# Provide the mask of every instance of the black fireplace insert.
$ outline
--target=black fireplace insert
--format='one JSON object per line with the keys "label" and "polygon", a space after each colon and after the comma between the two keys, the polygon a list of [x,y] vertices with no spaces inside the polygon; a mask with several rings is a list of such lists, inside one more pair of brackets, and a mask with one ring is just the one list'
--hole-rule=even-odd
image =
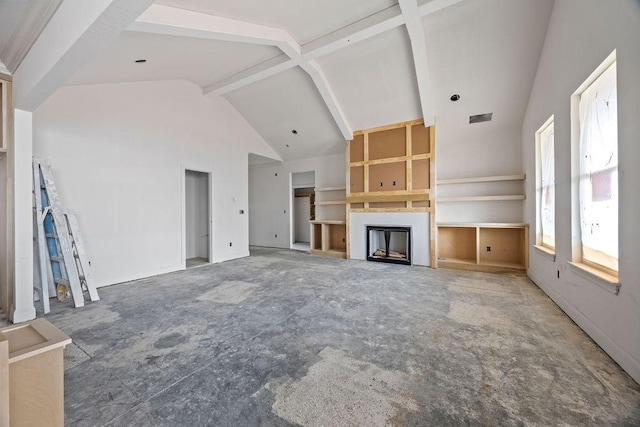
{"label": "black fireplace insert", "polygon": [[411,265],[411,227],[391,226],[370,226],[366,226],[367,234],[367,260],[372,261]]}

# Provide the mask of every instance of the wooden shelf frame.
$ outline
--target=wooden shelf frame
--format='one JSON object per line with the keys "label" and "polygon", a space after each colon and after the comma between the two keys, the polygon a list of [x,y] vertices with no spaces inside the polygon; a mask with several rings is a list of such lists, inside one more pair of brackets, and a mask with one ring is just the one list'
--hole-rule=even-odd
{"label": "wooden shelf frame", "polygon": [[464,178],[448,179],[442,179],[437,181],[437,185],[467,184],[472,183],[498,182],[505,181],[523,181],[527,178],[525,174],[520,174],[516,175],[501,175],[497,176],[477,177]]}
{"label": "wooden shelf frame", "polygon": [[525,200],[526,196],[523,194],[519,194],[517,195],[502,195],[480,196],[469,196],[447,197],[438,198],[436,202],[471,202],[494,201],[520,201]]}
{"label": "wooden shelf frame", "polygon": [[[524,273],[528,267],[528,246],[529,225],[524,223],[438,223],[438,266],[445,268],[502,273]],[[486,247],[492,249],[487,251]]]}
{"label": "wooden shelf frame", "polygon": [[[437,264],[436,215],[436,147],[435,126],[424,128],[424,120],[419,119],[410,121],[356,131],[352,140],[346,142],[346,210],[347,217],[346,232],[348,237],[350,232],[349,213],[421,212],[429,213],[430,221],[430,265],[435,268]],[[370,188],[371,168],[379,168],[385,165],[392,165],[396,163],[404,163],[404,176],[399,185],[404,185],[405,190],[389,191],[374,191]],[[404,153],[399,142],[375,156],[370,155],[370,136],[379,132],[393,131],[404,128]],[[352,193],[352,172],[357,180],[356,191]],[[347,258],[350,258],[350,243],[347,238]],[[413,141],[414,131],[423,139]],[[423,129],[413,128],[420,125]]]}

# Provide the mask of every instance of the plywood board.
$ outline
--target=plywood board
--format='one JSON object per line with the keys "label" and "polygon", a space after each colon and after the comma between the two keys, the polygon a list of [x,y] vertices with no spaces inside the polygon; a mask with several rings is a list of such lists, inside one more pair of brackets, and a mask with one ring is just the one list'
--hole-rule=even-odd
{"label": "plywood board", "polygon": [[369,191],[373,192],[378,191],[393,191],[406,190],[406,162],[397,162],[395,163],[379,164],[369,166]]}
{"label": "plywood board", "polygon": [[356,162],[364,160],[364,135],[357,135],[351,140],[349,144],[350,162]]}
{"label": "plywood board", "polygon": [[429,208],[430,206],[430,201],[413,201],[412,204],[413,207],[424,207]]}
{"label": "plywood board", "polygon": [[406,156],[406,127],[404,127],[384,131],[371,133],[368,134],[368,151],[369,156],[368,160],[375,160],[377,159]]}
{"label": "plywood board", "polygon": [[412,148],[412,155],[421,154],[425,154],[430,152],[430,135],[429,128],[426,128],[421,124],[411,126]]}
{"label": "plywood board", "polygon": [[350,209],[364,209],[364,203],[351,203],[350,205]]}
{"label": "plywood board", "polygon": [[369,205],[371,209],[384,208],[406,208],[406,202],[370,202]]}
{"label": "plywood board", "polygon": [[329,250],[346,250],[346,227],[343,225],[329,225]]}
{"label": "plywood board", "polygon": [[56,348],[10,365],[9,379],[10,399],[10,416],[12,425],[45,425],[64,426],[63,357],[63,348]]}
{"label": "plywood board", "polygon": [[9,427],[9,355],[8,340],[1,331],[0,333],[0,427]]}
{"label": "plywood board", "polygon": [[476,262],[476,228],[472,227],[438,227],[438,257],[440,262],[443,259],[464,260]]}
{"label": "plywood board", "polygon": [[430,189],[430,159],[425,159],[423,160],[412,160],[412,189]]}
{"label": "plywood board", "polygon": [[350,167],[350,193],[359,193],[365,191],[364,182],[364,166],[358,166],[356,167]]}
{"label": "plywood board", "polygon": [[321,250],[322,244],[322,233],[321,229],[322,225],[320,224],[312,224],[310,229],[311,233],[310,237],[311,245],[311,249]]}
{"label": "plywood board", "polygon": [[[503,229],[497,228],[480,228],[480,243],[479,245],[480,263],[486,263],[495,264],[504,263],[524,266],[525,262],[524,257],[524,239],[525,229],[513,228],[507,228]],[[487,247],[490,247],[490,251],[487,251]]]}

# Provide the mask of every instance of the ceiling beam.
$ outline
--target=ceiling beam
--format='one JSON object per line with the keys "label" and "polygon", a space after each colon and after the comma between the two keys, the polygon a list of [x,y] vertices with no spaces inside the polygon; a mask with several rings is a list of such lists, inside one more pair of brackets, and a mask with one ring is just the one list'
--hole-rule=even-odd
{"label": "ceiling beam", "polygon": [[424,30],[422,23],[422,18],[419,12],[417,0],[399,0],[399,4],[405,19],[405,23],[410,39],[420,100],[425,126],[430,126],[434,124],[435,120],[435,112],[431,88],[431,83],[428,58]]}
{"label": "ceiling beam", "polygon": [[16,108],[28,111],[33,111],[62,85],[83,65],[98,52],[102,51],[108,44],[151,4],[153,0],[106,0],[90,2],[83,0],[67,0],[62,2],[20,63],[13,76],[13,101]]}
{"label": "ceiling beam", "polygon": [[[313,60],[347,47],[356,43],[373,37],[405,24],[405,19],[399,6],[393,6],[388,8],[302,46],[302,55],[305,60]],[[218,94],[227,93],[285,70],[297,65],[291,61],[289,68],[279,63],[270,68],[265,68],[264,63],[248,69],[237,75],[216,83],[204,90],[211,88],[211,92]],[[434,0],[418,8],[418,12],[421,17],[431,14],[458,3],[464,0]],[[251,75],[252,70],[255,75]]]}
{"label": "ceiling beam", "polygon": [[219,82],[204,89],[205,94],[223,94],[293,67],[299,66],[308,73],[345,139],[352,139],[352,130],[341,107],[324,74],[318,64],[303,58],[300,45],[285,30],[177,8],[154,4],[141,15],[129,28],[130,30],[149,33],[200,38],[278,47],[290,59],[283,61],[281,57],[270,60],[242,72],[236,77],[229,79],[223,84]]}

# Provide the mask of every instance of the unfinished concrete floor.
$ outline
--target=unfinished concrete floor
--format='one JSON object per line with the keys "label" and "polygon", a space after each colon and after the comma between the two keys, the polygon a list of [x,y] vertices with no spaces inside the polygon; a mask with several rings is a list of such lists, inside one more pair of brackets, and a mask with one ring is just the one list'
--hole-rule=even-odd
{"label": "unfinished concrete floor", "polygon": [[640,388],[527,278],[322,258],[295,251],[252,248],[251,257],[100,289],[101,301],[76,309],[55,302],[48,318],[74,339],[65,352],[65,410],[67,425],[204,426],[287,425],[330,426],[353,425],[638,425],[640,421]]}

